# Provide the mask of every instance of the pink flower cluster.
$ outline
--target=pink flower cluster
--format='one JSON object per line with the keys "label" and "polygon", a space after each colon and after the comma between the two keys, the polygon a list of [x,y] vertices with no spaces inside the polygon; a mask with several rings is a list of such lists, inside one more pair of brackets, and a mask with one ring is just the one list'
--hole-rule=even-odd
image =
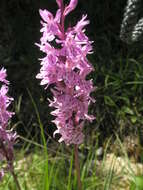
{"label": "pink flower cluster", "polygon": [[9,119],[11,118],[14,113],[9,111],[8,112],[8,108],[11,103],[12,100],[13,102],[13,98],[7,96],[8,90],[8,86],[9,82],[6,79],[7,73],[6,75],[6,71],[3,67],[0,71],[0,81],[2,84],[0,90],[0,160],[3,161],[5,160],[7,163],[7,167],[1,169],[0,174],[0,180],[3,176],[5,171],[9,170],[12,165],[13,157],[13,147],[16,137],[16,132],[15,134],[12,130],[8,130],[7,128]]}
{"label": "pink flower cluster", "polygon": [[68,5],[64,6],[63,0],[56,0],[59,8],[57,11],[55,16],[50,12],[46,10],[40,10],[40,15],[42,18],[41,24],[43,25],[41,30],[42,36],[40,40],[40,44],[36,44],[41,48],[39,49],[47,55],[41,60],[41,66],[40,73],[36,77],[41,80],[41,85],[46,85],[46,89],[49,85],[53,84],[51,90],[54,96],[53,100],[49,100],[50,102],[50,106],[57,108],[51,113],[57,118],[53,121],[56,125],[57,129],[54,134],[59,133],[61,136],[59,142],[63,141],[67,144],[78,144],[82,143],[84,137],[83,132],[83,127],[85,119],[92,121],[95,117],[88,115],[88,107],[91,100],[94,101],[90,96],[90,93],[94,90],[92,80],[86,80],[86,76],[94,69],[87,59],[87,55],[92,53],[92,42],[88,38],[85,33],[85,29],[84,28],[89,22],[86,15],[83,15],[80,21],[78,21],[76,25],[72,27],[68,27],[65,31],[64,21],[66,16],[76,7],[78,0],[71,0]]}

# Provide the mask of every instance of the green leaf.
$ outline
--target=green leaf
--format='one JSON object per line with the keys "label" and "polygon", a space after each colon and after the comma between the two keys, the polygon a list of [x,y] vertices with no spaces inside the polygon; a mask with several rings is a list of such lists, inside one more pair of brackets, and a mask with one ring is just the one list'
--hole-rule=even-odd
{"label": "green leaf", "polygon": [[137,119],[137,117],[135,116],[131,116],[131,121],[134,125],[136,123]]}
{"label": "green leaf", "polygon": [[122,96],[117,96],[118,99],[124,101],[128,106],[130,103],[130,101],[128,97]]}
{"label": "green leaf", "polygon": [[104,101],[106,105],[112,106],[116,106],[115,102],[108,96],[104,96]]}
{"label": "green leaf", "polygon": [[105,87],[109,86],[108,85],[108,83],[109,75],[106,75],[105,80]]}
{"label": "green leaf", "polygon": [[135,180],[132,182],[130,186],[130,190],[143,190],[143,176],[137,176],[133,179]]}
{"label": "green leaf", "polygon": [[124,106],[122,107],[122,111],[128,114],[133,115],[134,115],[134,113],[132,109],[128,107]]}

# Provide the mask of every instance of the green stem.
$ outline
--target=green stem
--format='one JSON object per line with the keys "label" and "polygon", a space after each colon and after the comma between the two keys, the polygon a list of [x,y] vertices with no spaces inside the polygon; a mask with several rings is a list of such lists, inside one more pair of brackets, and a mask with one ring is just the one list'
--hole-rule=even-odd
{"label": "green stem", "polygon": [[21,188],[17,177],[14,171],[13,166],[12,169],[10,171],[14,179],[14,181],[17,187],[17,190],[21,190]]}
{"label": "green stem", "polygon": [[0,145],[4,153],[6,159],[9,167],[10,169],[9,170],[12,175],[14,179],[14,181],[17,187],[17,190],[21,190],[21,188],[17,177],[14,171],[13,160],[10,160],[8,155],[8,151],[5,147],[4,143],[2,142],[0,142]]}
{"label": "green stem", "polygon": [[77,175],[78,186],[78,190],[82,190],[82,185],[80,177],[80,166],[78,156],[78,145],[75,145],[74,147],[75,161],[75,167]]}

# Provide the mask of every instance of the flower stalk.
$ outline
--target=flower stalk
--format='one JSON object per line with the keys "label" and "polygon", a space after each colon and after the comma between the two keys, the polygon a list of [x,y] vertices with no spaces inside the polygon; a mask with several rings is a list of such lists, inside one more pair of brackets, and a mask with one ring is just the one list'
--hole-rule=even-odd
{"label": "flower stalk", "polygon": [[12,160],[9,158],[7,150],[6,150],[4,145],[2,141],[1,143],[1,147],[3,151],[8,164],[8,169],[11,174],[12,175],[17,188],[17,190],[21,190],[20,184],[18,180],[17,175],[15,173],[13,164],[13,160]]}
{"label": "flower stalk", "polygon": [[75,167],[77,175],[78,189],[78,190],[82,190],[82,185],[80,175],[80,165],[78,155],[78,145],[74,145],[74,149],[75,161]]}
{"label": "flower stalk", "polygon": [[16,174],[15,173],[13,166],[12,169],[10,171],[13,177],[15,183],[17,187],[17,190],[22,190],[19,182]]}

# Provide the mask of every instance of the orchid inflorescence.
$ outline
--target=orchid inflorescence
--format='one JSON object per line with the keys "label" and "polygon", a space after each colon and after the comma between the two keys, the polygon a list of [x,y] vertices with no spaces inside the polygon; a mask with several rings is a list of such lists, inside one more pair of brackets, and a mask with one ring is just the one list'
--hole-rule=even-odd
{"label": "orchid inflorescence", "polygon": [[13,165],[14,154],[13,153],[13,146],[15,142],[17,136],[15,131],[14,133],[12,129],[10,130],[7,129],[9,120],[12,116],[15,113],[13,112],[8,111],[8,108],[11,103],[13,100],[13,98],[12,98],[7,95],[8,91],[8,87],[9,83],[10,82],[6,80],[7,73],[6,75],[6,69],[2,68],[0,71],[0,81],[2,84],[0,90],[0,160],[2,161],[6,161],[7,164],[1,169],[0,174],[0,179],[3,177],[5,172],[12,169]]}
{"label": "orchid inflorescence", "polygon": [[[58,5],[58,9],[55,16],[47,10],[40,10],[40,15],[42,18],[41,24],[42,26],[41,30],[42,36],[40,40],[40,44],[36,44],[41,48],[39,49],[47,55],[41,59],[41,66],[40,73],[36,77],[41,80],[41,85],[46,85],[45,89],[47,89],[50,84],[51,90],[54,96],[53,100],[49,100],[51,107],[55,107],[56,109],[50,113],[56,117],[53,122],[57,125],[57,129],[53,134],[60,133],[61,137],[58,142],[64,141],[67,145],[74,144],[79,144],[83,142],[84,135],[83,132],[83,126],[86,119],[90,121],[94,120],[94,116],[88,114],[88,107],[90,102],[95,100],[90,97],[90,93],[94,90],[92,80],[86,80],[87,75],[94,69],[87,59],[87,55],[92,53],[92,42],[88,38],[85,33],[84,27],[89,24],[89,20],[87,20],[87,15],[83,15],[80,21],[78,21],[76,25],[72,27],[70,25],[66,30],[64,25],[65,17],[77,6],[78,0],[71,0],[68,5],[64,5],[63,0],[56,0]],[[56,44],[55,46],[52,44]]]}

